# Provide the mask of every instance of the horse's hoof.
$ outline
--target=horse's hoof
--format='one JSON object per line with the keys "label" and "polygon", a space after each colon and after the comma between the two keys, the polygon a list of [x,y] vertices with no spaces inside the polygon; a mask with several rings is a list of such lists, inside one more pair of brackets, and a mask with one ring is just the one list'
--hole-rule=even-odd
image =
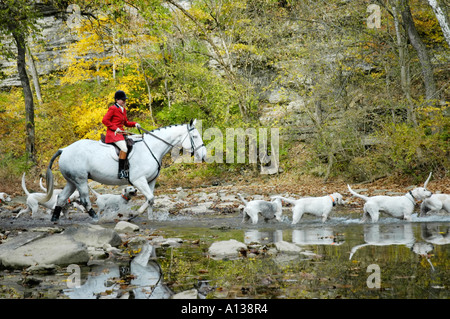
{"label": "horse's hoof", "polygon": [[56,206],[53,212],[52,216],[51,221],[54,222],[58,221],[61,213],[62,207],[60,206]]}
{"label": "horse's hoof", "polygon": [[98,216],[95,211],[91,208],[88,212],[89,215],[94,221],[98,221]]}

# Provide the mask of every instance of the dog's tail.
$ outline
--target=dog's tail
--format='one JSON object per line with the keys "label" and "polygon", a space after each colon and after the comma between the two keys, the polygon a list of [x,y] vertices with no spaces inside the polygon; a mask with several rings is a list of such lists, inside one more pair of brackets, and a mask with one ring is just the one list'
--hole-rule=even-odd
{"label": "dog's tail", "polygon": [[26,187],[25,178],[26,173],[24,171],[22,178],[22,188],[26,195],[29,196],[30,194]]}
{"label": "dog's tail", "polygon": [[245,200],[240,193],[237,193],[238,196],[245,205],[249,204],[247,203],[249,202]]}
{"label": "dog's tail", "polygon": [[429,181],[430,181],[431,175],[432,177],[432,173],[431,171],[427,179],[424,184],[424,188],[426,189]]}
{"label": "dog's tail", "polygon": [[98,193],[92,188],[88,185],[88,187],[90,190],[96,197],[97,198],[101,195]]}
{"label": "dog's tail", "polygon": [[52,197],[53,196],[54,184],[53,174],[52,173],[51,168],[55,159],[61,155],[63,151],[64,150],[59,149],[53,156],[50,161],[49,165],[46,172],[46,180],[47,192],[46,196],[38,201],[41,204],[49,201]]}
{"label": "dog's tail", "polygon": [[295,205],[296,201],[296,200],[283,197],[279,196],[278,196],[275,198],[279,198],[283,201],[287,202],[287,203]]}
{"label": "dog's tail", "polygon": [[369,199],[369,197],[359,194],[352,190],[350,186],[348,185],[347,185],[350,192],[352,194],[355,196],[360,198],[366,201],[370,200]]}

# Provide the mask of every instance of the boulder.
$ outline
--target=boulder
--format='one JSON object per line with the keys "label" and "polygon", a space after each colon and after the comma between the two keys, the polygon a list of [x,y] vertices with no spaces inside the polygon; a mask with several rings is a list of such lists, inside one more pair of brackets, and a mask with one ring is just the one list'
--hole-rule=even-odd
{"label": "boulder", "polygon": [[247,246],[245,244],[233,239],[231,239],[227,241],[222,241],[216,242],[214,243],[210,246],[208,251],[210,256],[214,259],[234,258],[239,257],[238,252],[243,249],[247,249]]}
{"label": "boulder", "polygon": [[82,243],[76,241],[69,236],[59,234],[33,240],[32,242],[23,243],[25,239],[20,236],[16,238],[6,247],[3,245],[0,246],[0,262],[4,267],[11,268],[21,268],[44,264],[68,265],[71,264],[84,264],[88,262],[89,256],[86,246]]}
{"label": "boulder", "polygon": [[292,243],[291,243],[284,241],[279,241],[275,243],[275,246],[278,252],[288,254],[298,254],[302,252],[302,248]]}
{"label": "boulder", "polygon": [[194,287],[193,289],[181,292],[176,294],[172,296],[172,299],[198,299],[198,292]]}
{"label": "boulder", "polygon": [[125,221],[121,221],[117,223],[114,229],[116,232],[123,233],[127,233],[137,231],[139,230],[139,226],[136,225]]}
{"label": "boulder", "polygon": [[67,236],[71,236],[75,241],[83,243],[87,246],[96,247],[102,247],[106,244],[116,247],[120,245],[123,242],[117,232],[112,229],[105,228],[98,225],[84,225],[82,226],[73,226],[65,230],[63,234]]}
{"label": "boulder", "polygon": [[86,264],[89,260],[91,255],[98,258],[105,255],[102,247],[108,247],[117,246],[121,244],[120,236],[112,229],[108,229],[95,225],[79,225],[69,227],[61,233],[56,234],[45,229],[37,231],[24,232],[13,238],[10,238],[0,245],[0,266],[11,268],[19,268],[50,265],[65,266],[72,264]]}

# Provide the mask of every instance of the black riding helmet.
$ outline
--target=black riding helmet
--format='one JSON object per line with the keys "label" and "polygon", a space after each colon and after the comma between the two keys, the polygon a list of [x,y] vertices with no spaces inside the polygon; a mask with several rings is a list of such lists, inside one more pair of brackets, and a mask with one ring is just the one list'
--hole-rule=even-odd
{"label": "black riding helmet", "polygon": [[127,97],[124,91],[120,90],[119,90],[117,91],[116,91],[114,96],[115,100],[126,100],[127,98]]}

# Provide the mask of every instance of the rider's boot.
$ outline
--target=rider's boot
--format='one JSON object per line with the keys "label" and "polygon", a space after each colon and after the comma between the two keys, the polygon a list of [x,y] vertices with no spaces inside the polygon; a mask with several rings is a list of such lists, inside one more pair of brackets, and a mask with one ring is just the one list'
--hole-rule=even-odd
{"label": "rider's boot", "polygon": [[126,170],[124,169],[125,165],[126,158],[127,154],[126,152],[120,151],[119,156],[119,165],[118,178],[121,179],[128,178],[128,174]]}
{"label": "rider's boot", "polygon": [[51,220],[53,222],[58,221],[59,219],[62,208],[61,206],[55,206],[55,208],[52,215]]}

